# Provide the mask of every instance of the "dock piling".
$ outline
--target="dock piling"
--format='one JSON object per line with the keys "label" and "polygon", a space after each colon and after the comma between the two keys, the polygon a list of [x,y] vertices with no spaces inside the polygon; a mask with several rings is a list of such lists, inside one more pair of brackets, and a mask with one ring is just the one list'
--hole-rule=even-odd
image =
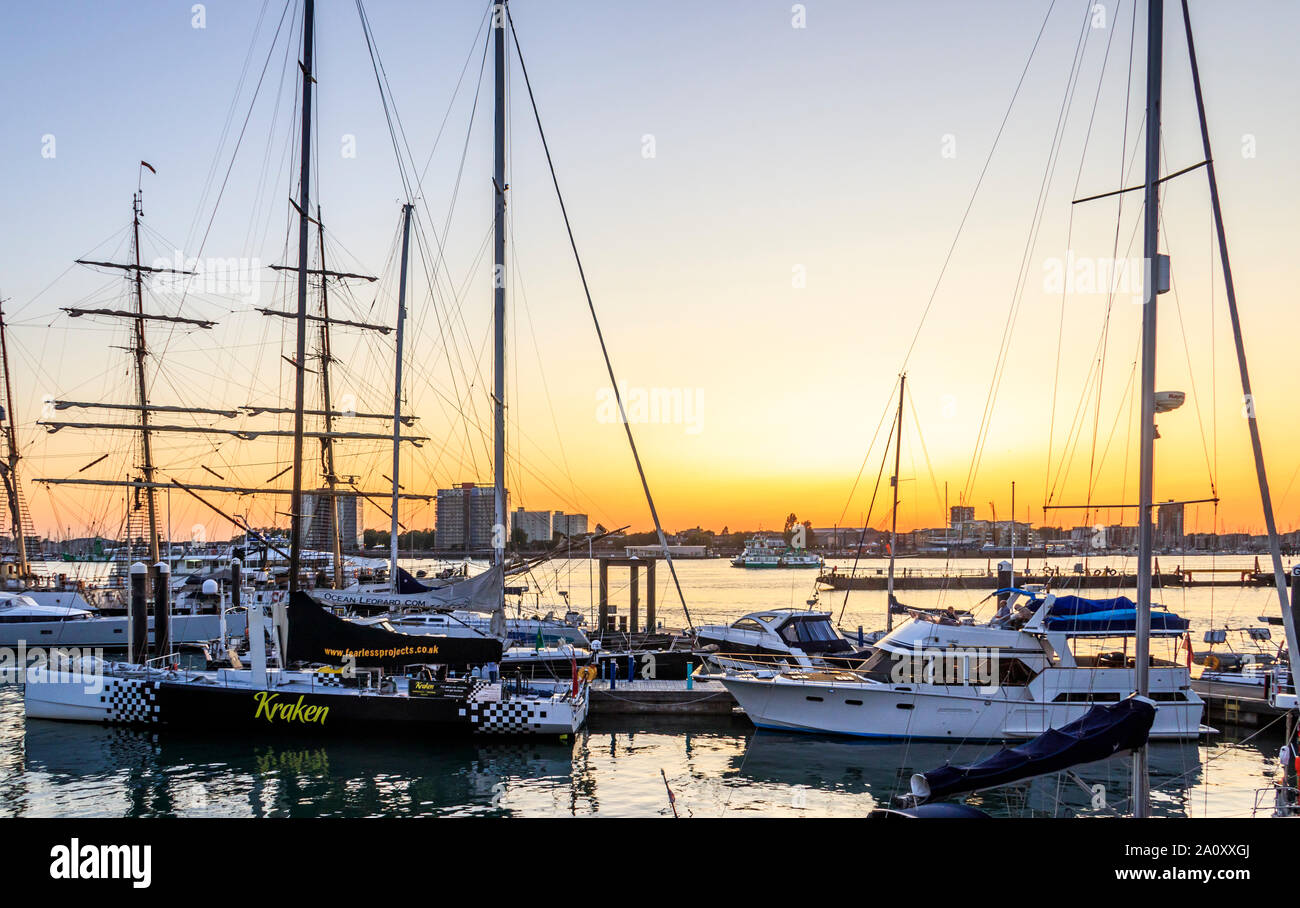
{"label": "dock piling", "polygon": [[148,615],[146,587],[148,574],[148,568],[142,561],[131,564],[130,573],[130,590],[128,628],[128,663],[143,663],[148,657]]}
{"label": "dock piling", "polygon": [[153,568],[153,607],[154,615],[153,656],[160,657],[168,655],[171,649],[170,618],[171,603],[170,568],[166,562],[159,561]]}

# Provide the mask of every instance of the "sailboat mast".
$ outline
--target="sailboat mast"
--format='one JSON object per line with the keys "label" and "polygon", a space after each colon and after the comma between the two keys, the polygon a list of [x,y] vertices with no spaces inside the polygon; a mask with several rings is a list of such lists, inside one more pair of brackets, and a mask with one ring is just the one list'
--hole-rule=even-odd
{"label": "sailboat mast", "polygon": [[135,291],[137,315],[132,350],[134,354],[138,404],[140,412],[143,467],[148,523],[149,564],[157,564],[160,557],[157,524],[156,491],[152,485],[155,481],[145,367],[147,353],[144,323],[143,286],[140,243],[140,222],[142,211],[142,190],[138,189],[133,199],[133,240],[135,263]]}
{"label": "sailboat mast", "polygon": [[304,417],[304,388],[307,328],[307,286],[309,235],[309,210],[311,114],[313,75],[313,44],[314,0],[305,0],[303,24],[302,97],[299,220],[299,242],[297,319],[295,369],[294,441],[293,450],[289,578],[291,592],[299,590],[302,540],[302,472]]}
{"label": "sailboat mast", "polygon": [[[1136,694],[1144,697],[1149,694],[1149,644],[1151,620],[1151,575],[1153,540],[1152,516],[1153,494],[1156,341],[1159,280],[1158,241],[1163,8],[1163,0],[1148,0],[1145,158],[1144,243],[1145,277],[1143,291],[1143,311],[1141,385],[1141,432],[1139,494],[1139,529],[1135,656]],[[1145,745],[1134,752],[1132,797],[1135,817],[1146,817],[1149,813],[1148,753]]]}
{"label": "sailboat mast", "polygon": [[398,579],[399,529],[398,509],[400,492],[399,480],[402,415],[402,376],[404,325],[406,318],[406,296],[411,216],[413,206],[408,203],[403,206],[403,235],[396,329],[396,354],[393,426],[391,526],[390,537],[390,577],[392,592],[397,593],[399,586]]}
{"label": "sailboat mast", "polygon": [[903,407],[906,375],[900,376],[899,389],[899,399],[895,443],[895,462],[891,484],[893,492],[893,501],[891,521],[890,548],[887,588],[886,631],[892,630],[892,604],[894,600],[894,582],[897,535],[898,486],[901,452],[901,442],[903,415]]}
{"label": "sailboat mast", "polygon": [[326,271],[323,217],[318,203],[317,210],[317,220],[321,277],[321,300],[322,316],[319,343],[319,354],[324,422],[324,434],[321,439],[323,465],[329,497],[328,505],[331,516],[333,555],[333,580],[335,589],[342,589],[343,583],[342,544],[338,496],[336,492],[337,477],[335,469],[333,442],[333,409],[330,382],[331,351],[329,330],[328,279]]}
{"label": "sailboat mast", "polygon": [[0,300],[0,360],[2,364],[5,389],[5,434],[7,447],[6,458],[6,489],[11,516],[15,543],[15,555],[19,577],[26,578],[29,574],[26,547],[26,542],[21,510],[18,466],[21,459],[17,441],[13,390],[7,348],[7,335],[3,312],[3,302]]}
{"label": "sailboat mast", "polygon": [[[494,262],[493,272],[494,306],[494,499],[493,567],[504,566],[506,537],[506,473],[505,366],[506,206],[505,67],[506,45],[506,4],[504,0],[493,9],[494,45]],[[504,585],[499,605],[504,606]]]}
{"label": "sailboat mast", "polygon": [[1010,581],[1009,585],[1014,587],[1015,563],[1015,553],[1016,533],[1015,524],[1016,520],[1015,499],[1015,481],[1011,481],[1011,512],[1010,541],[1010,570],[1009,577]]}
{"label": "sailboat mast", "polygon": [[1300,644],[1291,608],[1265,464],[1241,329],[1230,259],[1206,117],[1202,90],[1187,2],[1183,0],[1182,7],[1190,65],[1209,184],[1209,191],[1226,291],[1228,310],[1232,327],[1247,421],[1270,549],[1270,556],[1285,629],[1292,679],[1300,678]]}

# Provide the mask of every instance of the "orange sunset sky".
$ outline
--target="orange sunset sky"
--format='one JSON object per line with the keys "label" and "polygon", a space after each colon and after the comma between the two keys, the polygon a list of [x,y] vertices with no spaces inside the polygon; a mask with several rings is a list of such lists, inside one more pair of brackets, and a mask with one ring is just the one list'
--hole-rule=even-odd
{"label": "orange sunset sky", "polygon": [[[1042,504],[1136,501],[1137,429],[1134,387],[1140,328],[1136,286],[1108,293],[1093,280],[1097,268],[1140,256],[1141,193],[1074,205],[1070,200],[1140,183],[1145,34],[1131,2],[1093,3],[807,3],[802,24],[788,3],[516,3],[510,5],[614,368],[628,391],[681,403],[637,418],[634,431],[665,528],[779,529],[788,511],[819,526],[859,525],[869,507],[902,369],[906,371],[900,527],[942,526],[944,496],[1005,520],[1015,480],[1017,518],[1070,527],[1084,515],[1043,516]],[[297,260],[296,223],[285,199],[296,192],[296,9],[211,6],[204,28],[162,2],[15,10],[6,76],[47,71],[1,111],[6,219],[0,284],[9,331],[25,490],[38,533],[116,533],[124,510],[121,490],[46,488],[37,477],[124,478],[140,459],[124,432],[39,429],[47,399],[131,402],[127,330],[105,319],[68,319],[61,306],[124,307],[132,300],[121,276],[70,263],[128,256],[132,191],[144,181],[144,261],[240,262],[234,287],[151,282],[147,307],[217,322],[212,331],[150,328],[150,395],[155,403],[214,408],[290,404],[292,325],[255,310],[294,306],[294,283],[265,266]],[[418,182],[404,404],[428,441],[403,453],[402,484],[413,493],[491,477],[491,61],[480,76],[487,3],[372,3],[368,13]],[[1293,415],[1300,143],[1294,51],[1300,7],[1260,2],[1191,5],[1244,332],[1280,530],[1300,528],[1300,423]],[[621,426],[609,419],[608,382],[516,60],[510,65],[509,466],[511,505],[585,512],[608,527],[651,522]],[[1187,511],[1188,532],[1263,530],[1203,168],[1164,184],[1161,249],[1172,256],[1174,291],[1160,297],[1158,388],[1188,392],[1184,408],[1158,418],[1156,499],[1222,499]],[[313,199],[323,206],[329,267],[380,275],[380,282],[330,289],[332,315],[390,325],[396,316],[398,216],[404,193],[365,42],[350,4],[320,5]],[[155,446],[161,473],[185,482],[287,486],[288,441],[166,435]],[[393,338],[341,328],[334,340],[335,395],[361,411],[392,412]],[[1167,4],[1163,137],[1165,173],[1203,160],[1178,4]],[[167,511],[175,538],[231,536],[231,523],[173,491]],[[382,492],[391,466],[385,441],[346,442],[339,469]],[[211,501],[257,525],[284,524],[287,499],[212,494]],[[243,416],[198,425],[287,429],[289,418]],[[407,528],[432,527],[433,506],[410,502],[399,515]],[[59,419],[127,422],[113,411],[58,411]],[[1134,523],[1133,509],[1090,514],[1089,522]],[[870,523],[887,521],[888,467]],[[355,419],[341,429],[383,433],[391,423]],[[317,446],[308,443],[308,486],[318,483]],[[386,527],[386,517],[367,507],[367,526]],[[147,50],[121,39],[149,33]]]}

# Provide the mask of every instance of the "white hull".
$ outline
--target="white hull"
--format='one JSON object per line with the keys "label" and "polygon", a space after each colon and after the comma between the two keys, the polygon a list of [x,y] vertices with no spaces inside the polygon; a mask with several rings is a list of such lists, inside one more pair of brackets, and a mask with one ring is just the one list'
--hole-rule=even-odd
{"label": "white hull", "polygon": [[[28,647],[62,647],[126,649],[129,635],[127,616],[58,621],[10,623],[0,623],[0,646],[15,648],[21,645]],[[215,614],[173,614],[170,623],[172,643],[199,643],[217,638],[220,634],[220,617]],[[246,618],[243,612],[228,614],[226,618],[228,635],[241,635],[245,632]],[[149,625],[152,640],[153,620],[150,616]]]}
{"label": "white hull", "polygon": [[[1132,671],[1123,669],[1089,671],[1049,669],[1027,686],[981,689],[963,685],[911,685],[857,681],[829,682],[792,679],[788,677],[719,677],[753,722],[760,728],[874,738],[997,741],[1032,737],[1080,718],[1097,702],[1114,702],[1132,689]],[[1202,731],[1203,701],[1190,689],[1177,692],[1187,700],[1159,702],[1150,737],[1154,739],[1195,739]],[[1113,692],[1117,698],[1078,702],[1059,702],[1054,699],[1067,690],[1060,682],[1073,685],[1077,694]],[[1178,670],[1152,669],[1152,692],[1170,691]],[[1094,676],[1090,687],[1080,675]],[[1073,677],[1051,677],[1068,673]]]}
{"label": "white hull", "polygon": [[91,610],[95,607],[80,593],[74,590],[27,589],[22,591],[22,595],[29,597],[38,605],[54,607]]}

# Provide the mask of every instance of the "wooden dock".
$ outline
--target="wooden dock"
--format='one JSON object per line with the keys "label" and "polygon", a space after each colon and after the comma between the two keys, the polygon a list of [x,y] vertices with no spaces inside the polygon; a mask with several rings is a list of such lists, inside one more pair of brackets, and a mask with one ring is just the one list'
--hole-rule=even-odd
{"label": "wooden dock", "polygon": [[[1228,682],[1193,679],[1192,688],[1206,701],[1206,720],[1213,720],[1239,726],[1256,727],[1265,725],[1284,714],[1285,710],[1271,706],[1264,695],[1263,689],[1257,685],[1239,684]],[[1279,723],[1279,733],[1285,730]]]}
{"label": "wooden dock", "polygon": [[724,686],[715,681],[695,681],[689,689],[685,680],[646,680],[618,681],[612,686],[607,680],[592,681],[590,696],[590,714],[594,716],[639,714],[670,715],[731,715],[737,703]]}

